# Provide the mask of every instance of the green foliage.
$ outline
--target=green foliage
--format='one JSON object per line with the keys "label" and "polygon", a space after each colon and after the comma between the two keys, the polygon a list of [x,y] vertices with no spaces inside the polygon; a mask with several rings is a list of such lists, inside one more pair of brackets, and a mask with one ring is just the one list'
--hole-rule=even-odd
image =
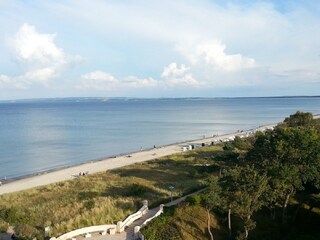
{"label": "green foliage", "polygon": [[5,208],[7,207],[2,207],[0,210],[0,218],[1,218],[11,224],[22,223],[28,223],[28,222],[30,219],[27,212],[26,212],[19,208],[13,207]]}
{"label": "green foliage", "polygon": [[146,239],[151,240],[164,240],[168,239],[177,240],[182,240],[180,233],[178,229],[173,218],[174,210],[173,206],[170,208],[166,208],[163,214],[158,217],[152,221],[152,225],[148,225],[142,230],[144,235],[145,235]]}
{"label": "green foliage", "polygon": [[236,148],[235,147],[232,142],[225,142],[223,146],[223,150],[226,151],[232,151]]}
{"label": "green foliage", "polygon": [[313,121],[313,115],[310,113],[306,113],[298,111],[297,112],[284,120],[284,124],[288,127],[297,127],[301,126],[305,127],[311,125]]}
{"label": "green foliage", "polygon": [[[207,225],[207,221],[205,216],[207,216],[207,210],[200,205],[181,204],[173,209],[164,208],[164,214],[149,222],[146,226],[142,228],[142,233],[145,235],[146,239],[158,239],[162,240],[169,239],[184,239],[182,240],[208,239]],[[220,225],[215,215],[211,214],[211,229],[213,229],[214,235],[214,240],[225,240],[226,238],[225,228],[224,225]],[[167,234],[158,234],[159,231],[163,232],[167,232]],[[163,223],[165,220],[166,224]]]}
{"label": "green foliage", "polygon": [[202,200],[201,196],[199,195],[193,195],[189,196],[184,200],[191,205],[196,206],[196,205],[200,205],[200,204]]}
{"label": "green foliage", "polygon": [[236,136],[233,142],[233,146],[238,149],[241,150],[248,150],[252,147],[251,142],[247,139],[240,138],[239,136]]}
{"label": "green foliage", "polygon": [[306,185],[320,189],[320,135],[319,126],[315,120],[312,120],[312,114],[298,112],[285,120],[285,123],[278,126],[272,131],[267,131],[266,133],[258,135],[253,148],[249,151],[248,156],[249,163],[253,164],[259,171],[264,172],[270,177],[269,185],[271,190],[268,194],[269,206],[278,204],[283,206],[283,218],[285,213],[285,209],[291,196],[297,191],[303,190]]}
{"label": "green foliage", "polygon": [[218,183],[218,177],[213,176],[208,179],[208,189],[201,195],[202,197],[202,201],[203,205],[206,209],[211,210],[216,207],[221,205],[221,188],[219,184]]}
{"label": "green foliage", "polygon": [[[265,174],[261,174],[256,170],[253,167],[248,166],[244,167],[239,167],[232,169],[227,170],[224,175],[219,181],[222,190],[221,194],[226,208],[231,208],[234,213],[243,221],[243,225],[246,231],[249,231],[253,229],[255,225],[255,223],[251,218],[253,214],[257,211],[265,204],[265,200],[264,195],[268,189],[268,178]],[[240,240],[244,236],[241,233]]]}

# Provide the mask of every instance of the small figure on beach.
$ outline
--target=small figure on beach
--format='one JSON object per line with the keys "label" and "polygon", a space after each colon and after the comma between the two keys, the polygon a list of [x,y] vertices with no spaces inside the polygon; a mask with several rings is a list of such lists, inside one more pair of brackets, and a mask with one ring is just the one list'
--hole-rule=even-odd
{"label": "small figure on beach", "polygon": [[0,185],[1,187],[2,183],[0,180]]}
{"label": "small figure on beach", "polygon": [[79,172],[79,176],[83,175],[81,174],[83,173]]}
{"label": "small figure on beach", "polygon": [[154,150],[156,148],[155,144],[154,146]]}

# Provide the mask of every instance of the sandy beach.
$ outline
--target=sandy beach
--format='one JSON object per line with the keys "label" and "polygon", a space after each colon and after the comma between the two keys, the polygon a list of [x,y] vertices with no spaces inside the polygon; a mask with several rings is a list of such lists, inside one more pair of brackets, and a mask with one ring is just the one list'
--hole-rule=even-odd
{"label": "sandy beach", "polygon": [[166,156],[177,153],[182,152],[184,146],[192,145],[211,144],[212,142],[227,141],[236,136],[251,134],[255,131],[262,131],[269,128],[273,128],[276,124],[271,124],[269,125],[265,125],[253,130],[249,130],[223,135],[184,142],[152,149],[139,151],[128,155],[123,155],[102,160],[90,162],[83,164],[37,175],[5,183],[0,188],[0,195],[7,193],[15,192],[49,184],[72,179],[76,177],[81,173],[87,172],[91,174],[121,167],[140,162],[142,162]]}

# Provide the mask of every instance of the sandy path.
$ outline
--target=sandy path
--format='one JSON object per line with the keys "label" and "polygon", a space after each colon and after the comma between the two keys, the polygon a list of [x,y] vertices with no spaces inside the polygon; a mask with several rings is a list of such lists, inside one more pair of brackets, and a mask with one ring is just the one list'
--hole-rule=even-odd
{"label": "sandy path", "polygon": [[[214,137],[191,141],[144,151],[136,152],[131,154],[130,157],[126,156],[119,156],[115,158],[109,158],[99,161],[91,162],[67,168],[54,171],[39,175],[33,176],[10,182],[3,184],[0,188],[0,195],[2,194],[24,190],[36,187],[58,182],[72,179],[76,175],[80,172],[87,172],[87,171],[91,174],[108,170],[117,168],[136,163],[151,160],[157,158],[167,156],[176,153],[182,152],[182,146],[189,144],[198,144],[205,143],[207,144],[215,141],[219,141],[231,137],[238,135],[244,134],[246,133],[233,133]],[[273,125],[268,125],[258,128],[258,130],[263,130],[274,126],[277,124],[271,124]]]}

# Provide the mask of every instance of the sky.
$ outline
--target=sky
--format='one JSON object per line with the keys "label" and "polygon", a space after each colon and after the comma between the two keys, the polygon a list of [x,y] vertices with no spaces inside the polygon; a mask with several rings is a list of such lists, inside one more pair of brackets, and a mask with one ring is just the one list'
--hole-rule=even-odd
{"label": "sky", "polygon": [[316,0],[192,0],[143,0],[46,0],[0,0],[0,100],[33,98],[78,97],[134,97],[145,98],[178,97],[232,97],[320,95],[320,1]]}

